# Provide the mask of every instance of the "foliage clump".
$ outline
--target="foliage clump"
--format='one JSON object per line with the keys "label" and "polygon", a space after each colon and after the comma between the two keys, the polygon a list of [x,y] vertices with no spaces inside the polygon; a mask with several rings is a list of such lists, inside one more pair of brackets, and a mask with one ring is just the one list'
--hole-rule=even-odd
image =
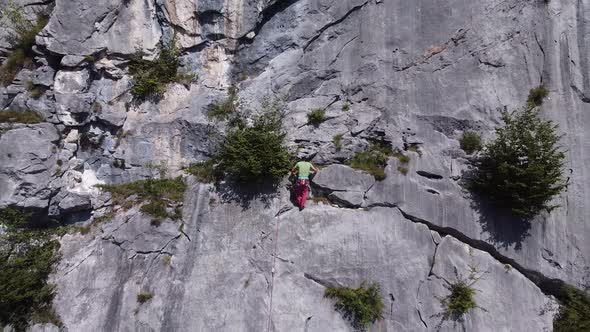
{"label": "foliage clump", "polygon": [[497,138],[486,145],[482,156],[476,163],[476,172],[473,180],[472,189],[487,196],[492,203],[502,207],[508,208],[516,215],[527,218],[535,215],[542,209],[552,209],[548,202],[563,190],[565,183],[562,178],[562,168],[565,156],[559,145],[560,137],[557,133],[558,126],[549,121],[541,119],[536,111],[529,108],[520,111],[511,113],[503,112],[502,119],[505,125],[496,129]]}
{"label": "foliage clump", "polygon": [[380,292],[380,284],[374,283],[367,287],[363,281],[359,288],[335,288],[331,287],[326,289],[324,296],[327,298],[336,299],[335,308],[343,314],[346,319],[349,319],[354,327],[360,329],[366,329],[372,323],[382,317],[384,306]]}
{"label": "foliage clump", "polygon": [[39,123],[44,121],[43,117],[39,114],[33,111],[28,110],[20,112],[21,111],[7,110],[5,111],[0,111],[0,123],[13,123],[34,124]]}
{"label": "foliage clump", "polygon": [[458,281],[457,283],[450,285],[451,294],[442,300],[443,305],[446,307],[445,312],[445,316],[450,318],[455,317],[460,317],[466,313],[470,310],[477,307],[474,297],[475,291],[471,286],[464,281]]}
{"label": "foliage clump", "polygon": [[174,39],[167,44],[162,44],[157,58],[152,61],[144,59],[144,53],[140,50],[135,53],[129,64],[129,72],[133,77],[133,83],[131,88],[131,92],[134,97],[140,100],[144,100],[151,97],[161,98],[165,92],[167,84],[174,82],[192,81],[195,77],[189,74],[181,73],[179,69],[180,62],[179,57],[179,51],[175,44]]}
{"label": "foliage clump", "polygon": [[465,132],[464,132],[460,140],[460,146],[467,154],[471,154],[476,151],[480,150],[482,148],[482,144],[480,135],[475,132],[471,131],[467,131]]}
{"label": "foliage clump", "polygon": [[26,18],[23,7],[13,4],[9,4],[0,14],[0,18],[4,18],[10,22],[9,32],[7,40],[10,46],[13,50],[8,56],[0,68],[0,85],[5,86],[10,84],[21,69],[33,67],[33,59],[35,55],[32,48],[35,44],[35,37],[45,26],[49,19],[47,14],[41,12],[37,13],[37,19],[33,21]]}
{"label": "foliage clump", "polygon": [[541,106],[545,97],[547,96],[549,92],[546,87],[542,84],[541,85],[537,87],[530,90],[529,95],[527,101],[527,105],[530,109],[537,106]]}
{"label": "foliage clump", "polygon": [[564,286],[564,295],[560,299],[561,305],[557,314],[554,320],[553,327],[555,332],[567,332],[590,331],[590,296],[581,291],[569,286]]}
{"label": "foliage clump", "polygon": [[141,304],[142,304],[152,299],[153,298],[153,294],[149,292],[142,292],[137,295],[137,302]]}
{"label": "foliage clump", "polygon": [[59,260],[59,242],[52,237],[53,233],[50,229],[32,228],[29,224],[30,215],[19,211],[13,208],[6,208],[0,212],[0,224],[4,231],[0,238],[0,326],[11,325],[17,331],[24,331],[31,320],[46,322],[49,321],[59,326],[61,324],[52,309],[51,304],[54,294],[54,286],[48,283],[48,278],[53,269],[54,264]]}
{"label": "foliage clump", "polygon": [[222,103],[213,105],[207,114],[208,118],[213,119],[219,121],[223,121],[228,119],[236,113],[237,109],[237,94],[238,90],[235,86],[231,86],[228,91],[228,97]]}
{"label": "foliage clump", "polygon": [[262,106],[262,111],[254,117],[252,126],[246,125],[246,121],[238,115],[232,122],[233,126],[220,146],[219,153],[217,157],[219,170],[231,176],[239,182],[259,182],[267,178],[274,180],[281,178],[289,171],[290,163],[290,156],[285,144],[286,133],[282,127],[282,122],[284,115],[278,103],[265,101]]}
{"label": "foliage clump", "polygon": [[178,212],[168,212],[168,205],[178,205],[183,201],[184,193],[186,189],[186,185],[180,176],[174,179],[150,179],[132,182],[119,185],[96,185],[101,189],[111,193],[114,205],[119,205],[125,208],[129,208],[135,204],[146,203],[141,207],[141,211],[153,217],[156,225],[160,221],[166,218],[177,219]]}
{"label": "foliage clump", "polygon": [[316,127],[326,120],[325,111],[325,109],[321,108],[316,108],[311,111],[307,114],[308,122]]}
{"label": "foliage clump", "polygon": [[335,147],[336,151],[340,151],[342,148],[343,147],[342,142],[343,134],[338,134],[334,136],[332,141]]}
{"label": "foliage clump", "polygon": [[192,164],[184,170],[186,172],[195,176],[200,182],[205,183],[211,183],[216,181],[219,176],[215,168],[215,159],[210,159],[208,160]]}
{"label": "foliage clump", "polygon": [[376,180],[381,181],[386,178],[385,169],[388,160],[392,153],[392,149],[390,145],[380,142],[376,142],[371,145],[368,150],[357,153],[349,162],[349,166],[353,168],[365,171],[374,176]]}

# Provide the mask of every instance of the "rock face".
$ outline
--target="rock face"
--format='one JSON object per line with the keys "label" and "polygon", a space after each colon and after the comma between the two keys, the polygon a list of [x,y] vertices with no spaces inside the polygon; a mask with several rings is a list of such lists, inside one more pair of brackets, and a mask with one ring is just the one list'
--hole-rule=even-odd
{"label": "rock face", "polygon": [[[212,156],[227,127],[206,117],[213,104],[227,99],[229,86],[237,86],[240,109],[256,111],[266,96],[284,96],[288,147],[299,157],[308,157],[323,168],[314,178],[314,193],[326,196],[327,201],[296,212],[282,186],[274,193],[241,195],[195,183],[190,177],[181,221],[165,220],[158,228],[135,207],[93,227],[89,235],[69,234],[62,239],[62,260],[52,278],[57,288],[54,306],[68,331],[293,331],[348,331],[353,329],[323,296],[325,286],[357,286],[363,281],[380,283],[386,309],[382,319],[371,325],[371,331],[551,331],[556,304],[544,282],[554,278],[588,291],[590,285],[590,195],[589,104],[587,22],[590,15],[585,1],[471,1],[397,0],[171,1],[56,0],[48,24],[37,37],[35,68],[23,69],[9,86],[0,88],[0,110],[36,111],[46,119],[42,124],[0,126],[0,208],[10,205],[44,211],[52,217],[73,221],[95,222],[112,202],[94,186],[100,183],[114,184],[160,176],[179,176],[183,167]],[[485,140],[493,137],[502,109],[512,110],[524,106],[530,89],[543,83],[549,91],[540,113],[560,126],[567,155],[567,190],[554,200],[559,207],[524,224],[496,211],[464,188],[473,158],[460,149],[458,140],[465,130],[477,131]],[[169,84],[161,100],[135,101],[129,91],[133,79],[128,72],[128,63],[138,47],[151,59],[158,53],[158,45],[174,40],[180,51],[181,70],[198,76],[193,83]],[[469,275],[471,266],[477,266],[482,278],[474,284],[478,306],[459,321],[442,320],[440,298],[447,296],[449,283]],[[411,159],[405,165],[390,157],[383,182],[342,164],[375,141],[385,142]],[[307,113],[316,108],[325,109],[325,121],[315,126],[308,122]],[[7,29],[0,28],[0,56],[8,54]],[[47,3],[30,2],[25,8],[29,18]],[[142,304],[136,302],[139,292],[153,293],[153,298]],[[34,97],[29,85],[43,87],[43,95]],[[32,330],[52,329],[38,323]]]}

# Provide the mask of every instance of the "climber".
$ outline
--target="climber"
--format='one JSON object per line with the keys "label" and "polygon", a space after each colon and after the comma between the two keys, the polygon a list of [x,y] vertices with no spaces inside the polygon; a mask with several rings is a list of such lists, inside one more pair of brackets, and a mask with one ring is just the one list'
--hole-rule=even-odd
{"label": "climber", "polygon": [[298,161],[291,171],[291,174],[296,175],[297,179],[294,188],[297,203],[299,206],[300,211],[304,209],[307,197],[307,193],[309,188],[309,176],[311,172],[317,173],[318,169],[308,161]]}

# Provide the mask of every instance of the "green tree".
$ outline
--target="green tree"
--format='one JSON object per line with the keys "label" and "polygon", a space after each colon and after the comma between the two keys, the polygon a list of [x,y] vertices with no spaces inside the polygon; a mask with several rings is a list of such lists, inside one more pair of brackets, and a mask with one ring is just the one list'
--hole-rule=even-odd
{"label": "green tree", "polygon": [[565,186],[562,176],[562,168],[565,156],[559,145],[560,136],[557,132],[558,126],[540,117],[537,111],[527,107],[522,110],[511,113],[502,112],[503,127],[496,128],[497,138],[486,145],[483,151],[483,155],[476,163],[477,170],[473,182],[472,189],[487,196],[491,202],[499,206],[509,208],[516,215],[527,218],[536,214],[542,209],[550,209],[549,201],[561,192]]}
{"label": "green tree", "polygon": [[238,181],[250,181],[259,182],[267,178],[276,179],[283,177],[288,171],[290,166],[290,156],[284,143],[286,134],[282,126],[284,114],[277,102],[272,103],[267,101],[263,103],[262,111],[254,117],[252,126],[248,126],[240,114],[229,121],[232,126],[225,139],[221,144],[218,156],[220,170],[228,174]]}

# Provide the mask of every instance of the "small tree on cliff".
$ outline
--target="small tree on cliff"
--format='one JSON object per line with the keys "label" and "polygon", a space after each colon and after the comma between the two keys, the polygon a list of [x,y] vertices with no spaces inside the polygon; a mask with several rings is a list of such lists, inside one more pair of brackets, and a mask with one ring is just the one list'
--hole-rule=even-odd
{"label": "small tree on cliff", "polygon": [[540,118],[537,110],[528,107],[522,110],[511,113],[504,111],[501,117],[505,125],[496,129],[497,138],[485,146],[482,157],[476,162],[477,170],[472,189],[485,195],[496,205],[508,208],[515,214],[522,217],[528,218],[533,216],[543,209],[550,209],[549,201],[563,190],[565,183],[562,178],[562,168],[565,156],[559,145],[560,136],[557,132],[558,126],[549,121]]}
{"label": "small tree on cliff", "polygon": [[263,102],[262,111],[254,117],[252,126],[247,125],[245,120],[238,114],[229,122],[232,127],[229,131],[226,138],[220,147],[218,158],[220,169],[231,176],[236,180],[244,182],[258,182],[268,179],[277,179],[282,177],[288,172],[290,165],[290,156],[284,143],[286,134],[282,126],[283,114],[278,103],[267,102]]}

